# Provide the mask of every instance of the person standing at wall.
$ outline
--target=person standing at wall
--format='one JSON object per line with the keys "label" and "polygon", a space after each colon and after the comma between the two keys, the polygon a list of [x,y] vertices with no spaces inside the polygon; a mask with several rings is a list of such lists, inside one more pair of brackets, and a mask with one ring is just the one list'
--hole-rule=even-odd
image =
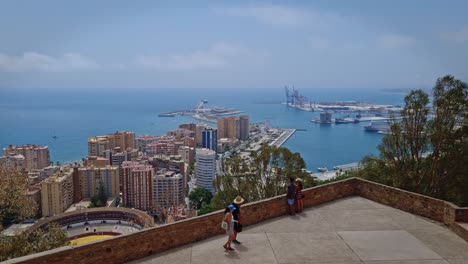
{"label": "person standing at wall", "polygon": [[302,179],[298,178],[296,180],[296,191],[295,196],[297,207],[297,212],[300,213],[303,211],[303,201],[304,195],[302,191],[303,187],[302,183]]}
{"label": "person standing at wall", "polygon": [[289,211],[290,215],[295,215],[295,202],[296,186],[294,183],[294,178],[290,177],[289,180],[290,183],[287,188],[287,202],[289,207]]}
{"label": "person standing at wall", "polygon": [[237,234],[241,232],[242,232],[242,219],[240,209],[241,205],[244,201],[244,199],[240,196],[238,196],[234,199],[233,204],[236,208],[233,212],[233,217],[235,221],[234,224],[234,239],[231,241],[236,244],[240,244],[242,243],[237,240]]}

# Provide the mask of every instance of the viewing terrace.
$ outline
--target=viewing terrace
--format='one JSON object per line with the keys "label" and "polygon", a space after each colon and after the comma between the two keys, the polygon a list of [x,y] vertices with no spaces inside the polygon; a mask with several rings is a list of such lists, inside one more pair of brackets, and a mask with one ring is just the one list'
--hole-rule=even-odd
{"label": "viewing terrace", "polygon": [[468,264],[468,208],[460,208],[447,202],[356,178],[353,178],[304,190],[305,196],[304,205],[307,209],[301,214],[294,216],[287,215],[286,197],[283,195],[264,200],[243,205],[242,212],[245,229],[239,236],[239,240],[244,243],[233,247],[237,250],[233,252],[225,252],[222,245],[227,238],[220,226],[224,211],[220,211],[158,227],[150,228],[130,234],[80,246],[68,246],[8,261],[12,263],[325,263],[414,264],[423,263]]}
{"label": "viewing terrace", "polygon": [[334,263],[344,264],[365,263],[379,264],[404,263],[412,264],[421,263],[439,264],[458,263],[468,263],[468,243],[455,234],[441,223],[430,220],[360,197],[352,196],[307,209],[302,213],[295,216],[281,216],[246,228],[238,237],[242,244],[238,245],[233,244],[234,252],[225,252],[222,246],[226,240],[226,235],[221,235],[199,242],[194,243],[141,259],[136,260],[130,263],[176,263],[180,264],[211,263],[215,264],[228,263]]}

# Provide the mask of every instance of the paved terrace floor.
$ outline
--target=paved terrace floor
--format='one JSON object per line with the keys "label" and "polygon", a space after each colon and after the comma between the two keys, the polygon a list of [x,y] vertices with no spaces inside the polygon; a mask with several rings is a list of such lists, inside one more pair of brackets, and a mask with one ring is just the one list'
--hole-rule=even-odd
{"label": "paved terrace floor", "polygon": [[468,264],[468,243],[439,223],[423,218],[359,197],[350,197],[307,209],[302,213],[295,216],[283,216],[248,227],[237,237],[242,245],[234,245],[236,252],[225,252],[221,245],[226,241],[226,236],[218,236],[174,249],[131,262],[136,263],[207,264],[242,263],[326,263],[353,264],[357,263],[380,264],[417,264],[421,263],[438,264]]}

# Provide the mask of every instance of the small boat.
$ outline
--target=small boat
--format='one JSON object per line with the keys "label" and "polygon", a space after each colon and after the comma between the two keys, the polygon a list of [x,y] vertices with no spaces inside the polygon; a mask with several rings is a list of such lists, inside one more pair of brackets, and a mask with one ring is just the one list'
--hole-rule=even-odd
{"label": "small boat", "polygon": [[328,170],[329,169],[325,166],[326,167],[319,167],[316,169],[320,172],[327,172]]}
{"label": "small boat", "polygon": [[58,139],[58,136],[54,136],[56,135],[52,136],[53,139]]}

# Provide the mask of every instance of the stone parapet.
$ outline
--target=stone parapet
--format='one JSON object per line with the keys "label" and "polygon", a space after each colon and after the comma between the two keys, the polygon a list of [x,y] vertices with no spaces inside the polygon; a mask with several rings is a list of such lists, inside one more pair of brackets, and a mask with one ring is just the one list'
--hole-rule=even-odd
{"label": "stone parapet", "polygon": [[[157,227],[149,228],[132,234],[120,236],[106,240],[78,246],[68,246],[48,251],[7,261],[13,263],[105,263],[122,263],[154,254],[173,248],[225,233],[220,226],[225,211],[221,210],[209,214]],[[356,195],[418,215],[442,222],[463,238],[468,241],[467,231],[463,227],[456,223],[456,212],[461,209],[450,203],[440,200],[364,180],[357,178],[352,178],[304,190],[304,207],[310,207],[349,196]],[[288,214],[287,201],[285,195],[275,197],[243,205],[242,210],[244,225],[250,225],[280,216]]]}

